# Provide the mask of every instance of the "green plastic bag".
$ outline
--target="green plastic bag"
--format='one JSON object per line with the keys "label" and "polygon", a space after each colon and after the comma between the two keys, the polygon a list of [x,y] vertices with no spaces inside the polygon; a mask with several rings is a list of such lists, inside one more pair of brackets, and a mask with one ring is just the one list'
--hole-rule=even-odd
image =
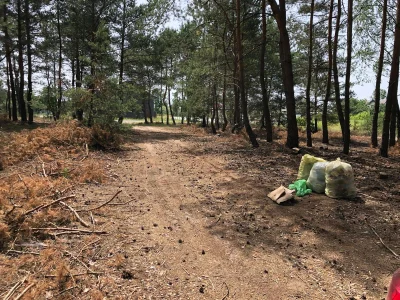
{"label": "green plastic bag", "polygon": [[306,182],[307,182],[306,180],[302,179],[294,182],[294,183],[289,185],[289,189],[294,190],[296,190],[296,196],[297,196],[301,197],[306,195],[312,193],[312,190],[307,188]]}

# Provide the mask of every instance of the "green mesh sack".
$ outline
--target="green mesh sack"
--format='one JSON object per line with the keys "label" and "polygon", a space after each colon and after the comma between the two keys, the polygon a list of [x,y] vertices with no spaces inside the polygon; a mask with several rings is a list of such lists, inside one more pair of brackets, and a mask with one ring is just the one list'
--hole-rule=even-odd
{"label": "green mesh sack", "polygon": [[325,162],[325,160],[321,158],[315,157],[308,154],[307,154],[303,156],[301,160],[298,172],[297,180],[301,180],[302,179],[307,180],[309,176],[311,170],[315,162]]}
{"label": "green mesh sack", "polygon": [[350,164],[342,162],[339,158],[335,161],[331,162],[326,166],[325,175],[326,186],[325,191],[326,195],[332,198],[354,198],[356,195],[356,189],[354,185],[354,175],[353,170]]}

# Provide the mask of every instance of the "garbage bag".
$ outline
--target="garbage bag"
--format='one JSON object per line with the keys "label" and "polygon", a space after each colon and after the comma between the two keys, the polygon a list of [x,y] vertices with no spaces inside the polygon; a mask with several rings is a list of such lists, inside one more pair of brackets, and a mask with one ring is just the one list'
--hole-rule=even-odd
{"label": "garbage bag", "polygon": [[306,195],[312,193],[312,190],[307,188],[306,182],[307,181],[303,179],[295,181],[292,185],[291,183],[289,186],[289,189],[292,190],[296,190],[296,196],[300,196],[301,197]]}
{"label": "garbage bag", "polygon": [[315,157],[308,154],[307,154],[303,156],[301,160],[298,173],[297,180],[303,179],[307,180],[309,176],[311,170],[315,162],[325,162],[325,160],[321,158]]}
{"label": "garbage bag", "polygon": [[354,198],[356,195],[356,189],[354,185],[354,175],[353,170],[350,164],[343,162],[339,159],[336,160],[327,164],[325,172],[325,179],[326,183],[325,194],[332,198]]}
{"label": "garbage bag", "polygon": [[325,175],[326,166],[328,165],[328,162],[318,162],[313,165],[313,166],[310,172],[310,174],[307,180],[307,187],[311,189],[313,192],[320,193],[324,193],[326,188]]}

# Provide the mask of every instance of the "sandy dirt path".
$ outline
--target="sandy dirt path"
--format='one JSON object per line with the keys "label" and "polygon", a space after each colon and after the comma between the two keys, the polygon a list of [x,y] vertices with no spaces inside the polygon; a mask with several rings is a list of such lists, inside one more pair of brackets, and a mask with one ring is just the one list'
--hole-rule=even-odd
{"label": "sandy dirt path", "polygon": [[[352,282],[352,277],[343,279],[337,260],[346,255],[344,249],[320,249],[316,235],[316,228],[311,228],[303,214],[297,217],[295,206],[282,207],[270,202],[265,196],[273,187],[256,174],[246,173],[239,167],[232,167],[232,162],[216,152],[210,153],[205,146],[215,141],[219,137],[188,134],[178,128],[154,127],[136,127],[132,138],[135,143],[129,143],[122,155],[110,159],[109,165],[113,180],[96,188],[88,187],[80,193],[83,198],[87,197],[101,203],[118,191],[122,191],[115,202],[129,204],[109,206],[95,215],[102,228],[107,228],[111,234],[103,238],[91,265],[97,269],[103,270],[114,283],[108,288],[105,280],[103,290],[111,299],[132,299],[363,299],[362,282]],[[352,298],[345,296],[358,294],[360,298]],[[377,294],[385,295],[382,288]],[[238,151],[254,151],[246,148]],[[294,168],[284,172],[296,172]],[[327,239],[334,239],[331,234]],[[309,212],[307,218],[312,218]]]}

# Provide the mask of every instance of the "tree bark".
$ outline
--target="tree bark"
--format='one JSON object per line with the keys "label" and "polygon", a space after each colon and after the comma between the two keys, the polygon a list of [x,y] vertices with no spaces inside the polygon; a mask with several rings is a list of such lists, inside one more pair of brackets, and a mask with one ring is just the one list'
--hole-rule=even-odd
{"label": "tree bark", "polygon": [[332,59],[333,65],[334,83],[335,91],[335,99],[338,116],[339,121],[342,133],[342,137],[344,140],[344,126],[345,126],[344,122],[344,118],[342,106],[341,101],[340,88],[338,68],[337,57],[338,46],[338,42],[340,31],[341,10],[342,2],[341,0],[338,0],[337,9],[337,13],[335,30],[335,34],[333,46],[333,55]]}
{"label": "tree bark", "polygon": [[378,66],[376,79],[375,92],[375,96],[374,113],[373,117],[372,126],[371,143],[373,147],[378,147],[378,121],[381,95],[380,94],[381,84],[381,80],[383,68],[385,49],[386,38],[387,16],[387,0],[384,0],[383,3],[382,22],[381,37],[380,50],[380,54],[378,62]]}
{"label": "tree bark", "polygon": [[239,86],[243,118],[243,122],[246,129],[247,134],[253,147],[258,147],[259,145],[257,141],[256,136],[253,131],[251,127],[248,115],[247,106],[247,102],[245,90],[245,84],[244,80],[245,80],[244,72],[242,40],[241,27],[241,0],[236,0],[236,33],[237,49],[238,64]]}
{"label": "tree bark", "polygon": [[387,100],[385,110],[385,115],[383,124],[382,139],[382,144],[380,150],[380,155],[383,157],[388,157],[389,136],[389,132],[392,110],[394,102],[397,100],[397,96],[399,73],[399,67],[400,45],[400,0],[398,0],[397,3],[396,22],[394,38],[394,45],[392,59],[391,69],[389,82],[389,86],[387,96]]}
{"label": "tree bark", "polygon": [[353,0],[348,0],[348,17],[347,40],[347,54],[346,65],[345,88],[345,123],[343,153],[345,154],[349,154],[350,142],[350,82],[351,70],[352,48],[352,42],[353,34],[352,30],[353,26]]}
{"label": "tree bark", "polygon": [[275,0],[268,0],[279,29],[280,35],[280,54],[284,88],[286,98],[287,120],[287,137],[286,146],[290,148],[298,147],[299,143],[295,104],[294,89],[294,83],[292,62],[289,37],[286,25],[286,9],[285,0],[279,0],[279,7]]}
{"label": "tree bark", "polygon": [[[309,28],[309,38],[308,69],[308,73],[306,93],[306,125],[307,145],[308,147],[312,147],[311,123],[311,101],[310,97],[311,83],[312,76],[313,54],[313,30],[314,8],[314,0],[311,0],[311,12]],[[328,38],[328,45],[329,43],[329,36]]]}

